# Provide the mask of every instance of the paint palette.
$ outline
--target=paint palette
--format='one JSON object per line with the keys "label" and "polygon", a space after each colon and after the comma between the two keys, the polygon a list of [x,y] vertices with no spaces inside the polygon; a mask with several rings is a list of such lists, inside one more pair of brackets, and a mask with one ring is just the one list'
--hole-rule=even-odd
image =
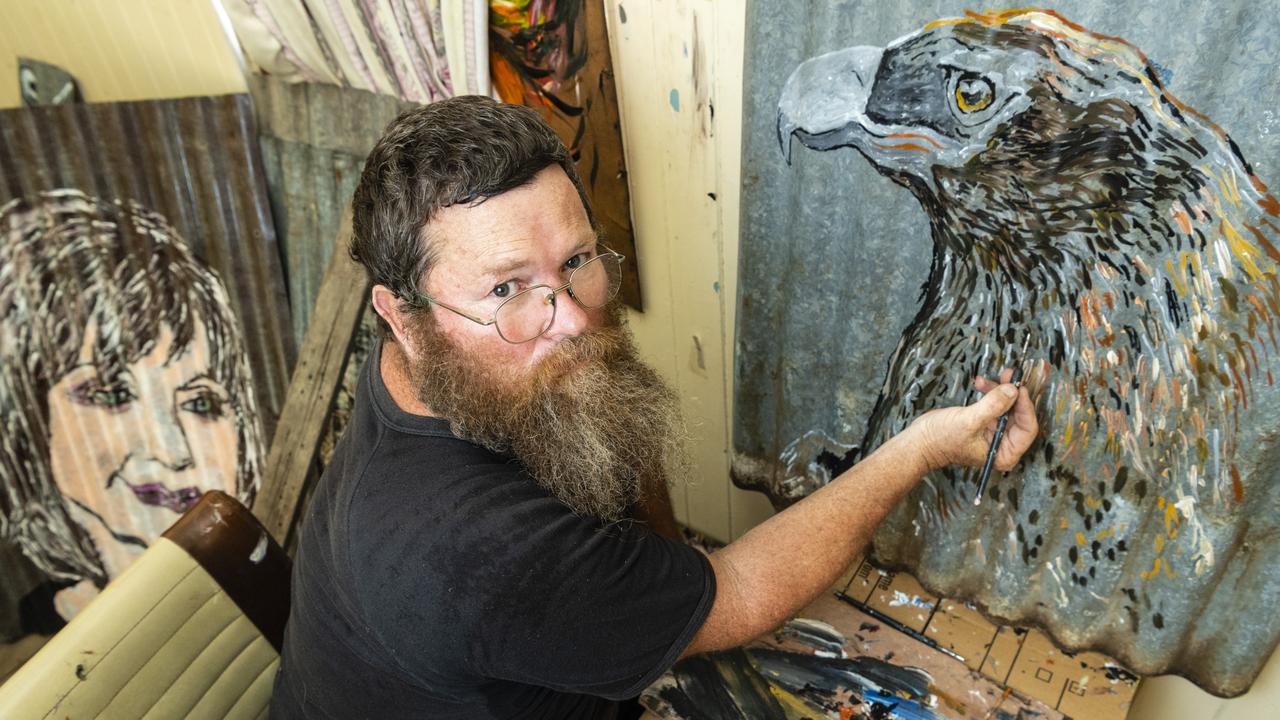
{"label": "paint palette", "polygon": [[830,593],[819,597],[784,627],[742,649],[688,658],[661,678],[641,696],[651,718],[687,720],[708,717],[744,717],[785,720],[796,718],[875,719],[960,718],[1124,718],[1136,686],[1136,678],[1103,656],[1092,653],[1068,655],[1056,649],[1041,632],[995,626],[965,604],[927,594],[909,574],[880,571],[867,562],[856,562]]}

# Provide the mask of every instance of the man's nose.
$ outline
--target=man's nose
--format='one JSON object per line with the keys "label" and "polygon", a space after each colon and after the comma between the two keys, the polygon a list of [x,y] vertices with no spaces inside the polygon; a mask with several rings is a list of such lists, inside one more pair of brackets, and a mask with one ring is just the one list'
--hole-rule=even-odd
{"label": "man's nose", "polygon": [[553,295],[551,300],[555,306],[555,314],[553,322],[544,335],[554,340],[577,336],[587,329],[590,324],[590,319],[587,313],[570,295],[567,288]]}

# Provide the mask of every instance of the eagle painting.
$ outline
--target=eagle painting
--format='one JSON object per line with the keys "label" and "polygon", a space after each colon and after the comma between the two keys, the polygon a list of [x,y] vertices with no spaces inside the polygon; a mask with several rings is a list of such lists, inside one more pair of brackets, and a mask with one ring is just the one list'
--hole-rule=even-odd
{"label": "eagle painting", "polygon": [[[1257,613],[1258,598],[1280,598],[1280,563],[1268,550],[1280,531],[1280,484],[1276,483],[1280,309],[1280,207],[1234,141],[1211,120],[1173,97],[1143,53],[1123,40],[1091,32],[1050,11],[1018,10],[934,22],[884,48],[851,47],[807,60],[789,76],[778,104],[778,131],[788,160],[793,138],[814,151],[852,148],[884,176],[911,191],[929,218],[934,251],[919,310],[894,351],[860,448],[872,450],[928,409],[972,401],[972,378],[1022,361],[1041,423],[1041,436],[1015,471],[992,478],[981,506],[973,507],[977,470],[951,469],[928,476],[880,527],[871,550],[880,564],[910,569],[933,592],[971,599],[996,620],[1045,628],[1065,649],[1100,649],[1142,674],[1177,672],[1218,695],[1245,691],[1280,639],[1280,612]],[[857,449],[844,458],[826,455],[829,474],[853,463]],[[1027,357],[1013,357],[1029,336]]]}

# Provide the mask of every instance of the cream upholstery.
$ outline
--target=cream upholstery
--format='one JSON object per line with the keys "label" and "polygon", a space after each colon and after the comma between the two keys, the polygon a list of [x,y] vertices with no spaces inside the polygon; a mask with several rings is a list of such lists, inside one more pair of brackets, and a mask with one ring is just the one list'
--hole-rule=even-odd
{"label": "cream upholstery", "polygon": [[265,718],[279,656],[274,648],[217,583],[188,553],[165,537],[155,543],[0,688],[0,717],[6,720],[106,718]]}

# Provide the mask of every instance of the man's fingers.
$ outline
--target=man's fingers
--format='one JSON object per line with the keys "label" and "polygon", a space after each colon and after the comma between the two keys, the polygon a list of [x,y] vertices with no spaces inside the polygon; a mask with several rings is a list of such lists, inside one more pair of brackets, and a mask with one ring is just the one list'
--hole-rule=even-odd
{"label": "man's fingers", "polygon": [[981,425],[985,427],[1009,410],[1014,405],[1019,393],[1018,388],[1011,384],[1002,384],[995,387],[986,393],[974,406],[982,413],[983,417]]}
{"label": "man's fingers", "polygon": [[974,386],[981,392],[986,393],[1001,384],[1008,383],[1012,380],[1013,368],[1004,368],[1000,374],[999,378],[999,382],[993,381],[983,376],[976,376],[974,379]]}

